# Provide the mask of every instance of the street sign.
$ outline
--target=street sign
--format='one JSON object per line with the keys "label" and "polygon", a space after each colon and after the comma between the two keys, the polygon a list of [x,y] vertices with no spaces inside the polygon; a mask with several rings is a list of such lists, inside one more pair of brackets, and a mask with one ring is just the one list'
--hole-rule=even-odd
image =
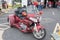
{"label": "street sign", "polygon": [[22,8],[24,5],[27,6],[28,0],[22,0]]}
{"label": "street sign", "polygon": [[57,23],[53,32],[53,34],[51,34],[51,40],[60,40],[60,27],[59,23]]}
{"label": "street sign", "polygon": [[59,35],[60,35],[60,26],[58,22],[56,25],[53,33],[55,33]]}

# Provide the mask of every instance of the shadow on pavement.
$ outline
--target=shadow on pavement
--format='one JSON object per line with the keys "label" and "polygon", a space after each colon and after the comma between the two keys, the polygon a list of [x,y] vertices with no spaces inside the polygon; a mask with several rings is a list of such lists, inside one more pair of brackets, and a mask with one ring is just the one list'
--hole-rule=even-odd
{"label": "shadow on pavement", "polygon": [[[2,38],[4,40],[38,40],[36,39],[35,39],[32,33],[24,33],[19,31],[18,29],[14,28],[10,28],[6,29],[3,33]],[[50,38],[49,34],[50,34],[49,32],[43,40],[50,40]]]}
{"label": "shadow on pavement", "polygon": [[2,39],[5,40],[37,40],[33,37],[32,33],[23,33],[18,30],[18,29],[13,28],[9,28],[5,30],[2,36]]}

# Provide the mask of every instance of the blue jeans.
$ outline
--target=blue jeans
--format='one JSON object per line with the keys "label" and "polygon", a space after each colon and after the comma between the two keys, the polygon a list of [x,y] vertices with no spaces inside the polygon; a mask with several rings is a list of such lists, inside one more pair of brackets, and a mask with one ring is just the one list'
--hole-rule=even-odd
{"label": "blue jeans", "polygon": [[43,5],[38,5],[38,9],[40,12],[43,8]]}

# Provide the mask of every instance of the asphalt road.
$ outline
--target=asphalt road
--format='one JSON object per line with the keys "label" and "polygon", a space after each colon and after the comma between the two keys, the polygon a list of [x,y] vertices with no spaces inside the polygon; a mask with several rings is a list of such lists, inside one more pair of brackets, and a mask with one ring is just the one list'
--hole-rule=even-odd
{"label": "asphalt road", "polygon": [[[38,40],[34,38],[32,34],[33,33],[29,33],[25,34],[14,28],[9,28],[9,25],[7,25],[7,16],[11,14],[12,12],[10,10],[10,13],[5,14],[1,16],[0,17],[0,31],[4,31],[3,32],[1,35],[0,33],[2,40]],[[56,25],[56,23],[60,23],[60,9],[56,9],[52,8],[50,9],[43,9],[44,13],[42,16],[41,25],[43,25],[45,27],[47,34],[46,32],[46,37],[42,40],[51,40],[51,38],[50,34],[54,32],[53,31]]]}

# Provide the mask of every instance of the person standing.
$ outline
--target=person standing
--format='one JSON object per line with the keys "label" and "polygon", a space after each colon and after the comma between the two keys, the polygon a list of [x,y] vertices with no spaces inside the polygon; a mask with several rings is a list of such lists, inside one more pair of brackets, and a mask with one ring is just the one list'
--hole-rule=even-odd
{"label": "person standing", "polygon": [[44,4],[44,0],[38,0],[39,4],[38,2],[38,9],[39,11],[43,9]]}
{"label": "person standing", "polygon": [[3,1],[2,3],[2,7],[5,9],[8,8],[8,5],[6,1]]}
{"label": "person standing", "polygon": [[53,0],[53,8],[56,8],[58,6],[56,4],[57,0]]}
{"label": "person standing", "polygon": [[13,7],[15,3],[14,4],[14,0],[12,2],[12,7]]}
{"label": "person standing", "polygon": [[33,1],[33,5],[37,7],[38,7],[38,1]]}
{"label": "person standing", "polygon": [[44,0],[41,0],[41,5],[43,9],[44,4]]}
{"label": "person standing", "polygon": [[31,3],[31,0],[28,0],[28,5],[32,4]]}
{"label": "person standing", "polygon": [[60,0],[58,0],[57,3],[57,8],[60,8]]}

